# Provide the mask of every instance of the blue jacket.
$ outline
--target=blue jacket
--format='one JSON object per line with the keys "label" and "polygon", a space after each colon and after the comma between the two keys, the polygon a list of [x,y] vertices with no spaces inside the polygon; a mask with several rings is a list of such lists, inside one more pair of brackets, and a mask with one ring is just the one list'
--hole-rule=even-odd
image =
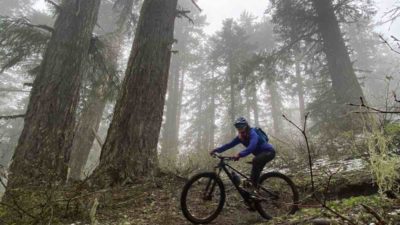
{"label": "blue jacket", "polygon": [[255,128],[251,128],[250,131],[249,140],[245,141],[241,141],[239,137],[240,136],[235,137],[231,142],[224,145],[216,149],[216,152],[221,153],[231,148],[232,148],[240,143],[244,145],[247,148],[245,149],[239,153],[240,157],[244,157],[252,153],[253,155],[257,155],[265,151],[275,151],[273,147],[274,146],[270,144],[260,137],[258,135],[254,129]]}

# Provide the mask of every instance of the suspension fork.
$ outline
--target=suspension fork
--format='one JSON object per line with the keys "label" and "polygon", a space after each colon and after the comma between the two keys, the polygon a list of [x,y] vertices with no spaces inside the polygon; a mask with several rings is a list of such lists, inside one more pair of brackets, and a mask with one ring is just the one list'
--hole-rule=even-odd
{"label": "suspension fork", "polygon": [[[215,187],[217,183],[217,180],[216,179],[212,179],[210,178],[207,184],[204,195],[204,200],[212,200],[212,195],[214,191]],[[217,174],[217,176],[218,178],[220,174],[222,169],[220,167]]]}

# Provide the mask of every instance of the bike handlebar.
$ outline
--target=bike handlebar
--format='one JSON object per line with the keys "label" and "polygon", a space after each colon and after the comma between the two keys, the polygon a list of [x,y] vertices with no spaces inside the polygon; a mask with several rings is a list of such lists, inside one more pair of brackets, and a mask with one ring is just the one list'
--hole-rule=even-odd
{"label": "bike handlebar", "polygon": [[222,160],[233,161],[237,160],[236,159],[235,157],[229,156],[222,156],[221,154],[217,153],[213,153],[212,156],[218,158]]}

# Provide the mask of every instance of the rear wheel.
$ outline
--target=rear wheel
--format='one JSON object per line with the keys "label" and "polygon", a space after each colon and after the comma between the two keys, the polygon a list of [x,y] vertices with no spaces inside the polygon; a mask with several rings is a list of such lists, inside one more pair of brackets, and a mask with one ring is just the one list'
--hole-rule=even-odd
{"label": "rear wheel", "polygon": [[201,173],[196,175],[189,180],[184,187],[181,196],[181,205],[182,211],[184,215],[187,219],[193,223],[200,224],[209,223],[217,217],[221,211],[225,202],[225,192],[223,183],[219,177],[214,173],[206,172],[208,173]]}
{"label": "rear wheel", "polygon": [[284,175],[280,173],[276,172],[271,172],[265,174],[260,177],[260,188],[259,190],[260,200],[256,202],[256,208],[260,215],[267,219],[271,219],[273,217],[277,217],[290,214],[294,214],[298,209],[299,194],[295,185],[291,179]]}

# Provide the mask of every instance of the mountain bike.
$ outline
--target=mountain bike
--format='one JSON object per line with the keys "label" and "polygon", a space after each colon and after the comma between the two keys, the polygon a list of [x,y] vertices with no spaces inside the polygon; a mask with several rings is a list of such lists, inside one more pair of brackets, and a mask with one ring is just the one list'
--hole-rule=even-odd
{"label": "mountain bike", "polygon": [[[222,156],[218,154],[213,155],[220,160],[216,168],[215,172],[204,172],[193,176],[184,186],[181,195],[181,208],[184,215],[190,222],[197,224],[203,224],[210,223],[219,215],[223,208],[226,198],[225,186],[221,178],[221,172],[223,171],[239,193],[250,210],[255,209],[264,219],[270,219],[273,217],[286,215],[295,213],[298,208],[299,195],[295,185],[292,180],[283,174],[276,172],[269,172],[260,176],[258,189],[256,194],[251,191],[242,185],[238,177],[242,178],[241,180],[247,181],[251,180],[246,175],[229,165],[228,161],[235,161],[234,157],[230,157]],[[245,184],[249,182],[241,182]]]}

